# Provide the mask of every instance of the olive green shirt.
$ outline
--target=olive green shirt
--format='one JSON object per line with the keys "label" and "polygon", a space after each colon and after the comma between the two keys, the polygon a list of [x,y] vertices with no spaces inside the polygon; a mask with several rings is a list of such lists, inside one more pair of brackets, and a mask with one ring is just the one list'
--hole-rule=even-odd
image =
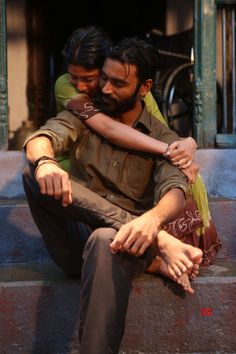
{"label": "olive green shirt", "polygon": [[[101,196],[112,203],[136,215],[139,215],[154,206],[167,191],[173,188],[181,188],[185,194],[188,188],[186,176],[179,169],[175,167],[166,159],[159,155],[153,155],[145,153],[126,150],[116,146],[89,129],[83,122],[68,111],[63,111],[55,117],[50,119],[36,132],[31,135],[25,142],[24,146],[34,137],[42,135],[46,136],[51,140],[55,154],[60,154],[66,151],[70,151],[70,173],[72,177],[94,192]],[[179,139],[177,135],[151,115],[145,107],[133,126],[144,133],[164,142],[170,143]]]}

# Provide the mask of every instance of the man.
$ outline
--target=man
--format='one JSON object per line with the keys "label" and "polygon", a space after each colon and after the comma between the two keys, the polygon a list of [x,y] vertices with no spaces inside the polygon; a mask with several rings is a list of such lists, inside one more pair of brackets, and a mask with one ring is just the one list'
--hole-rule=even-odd
{"label": "man", "polygon": [[[24,176],[24,185],[33,217],[54,260],[67,271],[78,271],[82,264],[81,257],[82,239],[86,243],[84,251],[81,279],[80,354],[118,354],[125,326],[125,317],[132,280],[150,265],[155,255],[151,246],[157,239],[158,251],[172,275],[178,277],[202,262],[202,250],[183,243],[161,230],[163,226],[177,217],[185,206],[185,198],[188,186],[184,174],[162,157],[138,152],[132,152],[115,146],[88,129],[80,120],[69,112],[63,111],[58,116],[47,121],[41,129],[26,140],[26,155],[32,166],[32,173],[26,172]],[[103,111],[114,116],[120,121],[165,142],[170,143],[176,139],[176,135],[148,113],[141,98],[150,90],[157,63],[155,49],[143,41],[135,39],[128,39],[123,41],[116,47],[112,48],[104,64],[101,77],[101,93],[97,99]],[[70,150],[71,177],[62,170],[55,159],[55,154]],[[67,219],[79,220],[85,224],[79,224],[78,239],[71,239],[67,229]]]}

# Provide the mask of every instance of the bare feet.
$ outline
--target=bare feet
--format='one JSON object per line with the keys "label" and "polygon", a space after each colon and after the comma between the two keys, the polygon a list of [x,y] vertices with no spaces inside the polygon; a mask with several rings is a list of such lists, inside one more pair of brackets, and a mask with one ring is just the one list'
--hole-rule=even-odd
{"label": "bare feet", "polygon": [[199,268],[200,268],[199,264],[194,264],[191,272],[189,275],[190,280],[193,280],[199,273]]}
{"label": "bare feet", "polygon": [[196,272],[197,272],[202,261],[203,252],[200,249],[187,244],[182,242],[173,236],[169,234],[165,231],[161,230],[157,237],[158,248],[159,254],[166,264],[168,272],[173,279],[177,281],[181,276],[185,273],[194,277]]}
{"label": "bare feet", "polygon": [[[191,287],[190,280],[191,275],[190,275],[186,273],[183,274],[179,277],[177,279],[172,277],[169,272],[166,264],[162,258],[158,256],[153,260],[153,261],[151,265],[146,271],[147,273],[156,274],[160,274],[170,279],[175,281],[180,285],[181,285],[184,290],[192,295],[193,293],[194,295],[194,289]],[[198,270],[194,269],[194,277],[196,277]]]}

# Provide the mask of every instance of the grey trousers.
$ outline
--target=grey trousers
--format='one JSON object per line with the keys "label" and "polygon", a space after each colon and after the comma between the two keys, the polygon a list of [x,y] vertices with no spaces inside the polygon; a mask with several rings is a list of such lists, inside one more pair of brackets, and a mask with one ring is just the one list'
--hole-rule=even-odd
{"label": "grey trousers", "polygon": [[30,209],[35,222],[42,236],[49,253],[55,262],[67,272],[72,275],[81,275],[81,300],[79,333],[80,347],[80,354],[118,354],[125,327],[125,319],[132,282],[134,278],[142,273],[151,263],[154,257],[153,251],[149,249],[142,257],[135,257],[124,253],[112,254],[109,247],[111,241],[122,224],[132,220],[133,216],[121,209],[113,205],[76,182],[72,180],[73,204],[67,207],[62,207],[60,202],[51,197],[41,195],[33,174],[33,170],[26,168],[23,177],[23,182]]}

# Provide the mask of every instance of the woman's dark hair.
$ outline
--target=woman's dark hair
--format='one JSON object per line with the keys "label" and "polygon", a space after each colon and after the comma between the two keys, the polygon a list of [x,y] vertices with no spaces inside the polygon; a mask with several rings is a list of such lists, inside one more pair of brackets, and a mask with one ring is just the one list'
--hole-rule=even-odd
{"label": "woman's dark hair", "polygon": [[111,40],[108,34],[102,29],[96,26],[89,26],[77,29],[73,31],[71,35],[68,39],[62,53],[63,58],[67,66],[70,64],[83,66],[88,69],[94,69],[101,68],[107,55],[109,49],[111,45]]}
{"label": "woman's dark hair", "polygon": [[157,48],[153,46],[145,41],[136,37],[130,38],[125,38],[116,45],[110,48],[109,52],[107,55],[108,58],[119,61],[119,62],[129,64],[135,65],[137,68],[137,76],[140,84],[144,82],[145,80],[150,79],[154,80],[157,69],[158,71],[159,61],[159,54]]}

